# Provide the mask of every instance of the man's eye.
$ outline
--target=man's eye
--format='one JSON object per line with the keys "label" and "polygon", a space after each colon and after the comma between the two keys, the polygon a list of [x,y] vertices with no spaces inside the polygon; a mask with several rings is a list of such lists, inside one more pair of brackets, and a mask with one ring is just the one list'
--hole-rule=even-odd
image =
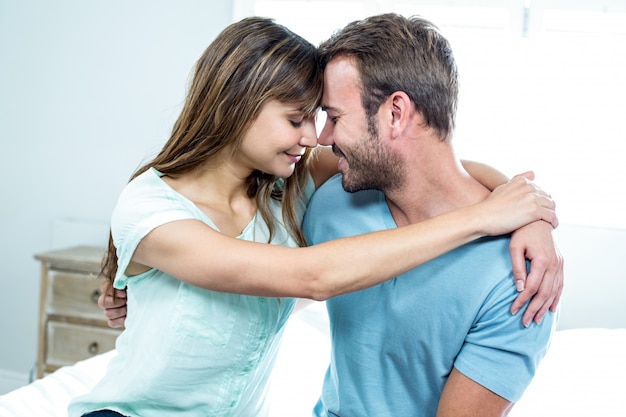
{"label": "man's eye", "polygon": [[327,111],[326,114],[326,120],[332,122],[330,123],[336,124],[337,121],[339,116],[337,115],[330,115]]}

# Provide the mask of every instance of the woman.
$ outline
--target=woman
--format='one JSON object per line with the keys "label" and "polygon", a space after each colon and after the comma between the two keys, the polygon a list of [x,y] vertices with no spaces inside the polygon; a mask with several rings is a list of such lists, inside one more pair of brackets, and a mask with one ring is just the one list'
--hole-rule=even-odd
{"label": "woman", "polygon": [[336,159],[328,150],[316,149],[315,117],[323,81],[316,64],[317,52],[311,44],[269,19],[249,18],[226,27],[199,59],[184,107],[165,146],[155,159],[139,170],[122,193],[112,216],[112,239],[104,271],[118,289],[127,288],[130,313],[117,344],[118,356],[112,360],[104,378],[90,394],[77,398],[70,406],[70,415],[181,416],[264,416],[268,413],[265,397],[268,379],[286,320],[296,304],[292,296],[320,300],[380,283],[479,236],[505,233],[541,218],[556,224],[553,201],[521,178],[495,190],[484,203],[413,226],[307,247],[299,225],[307,202],[314,189],[337,171]]}

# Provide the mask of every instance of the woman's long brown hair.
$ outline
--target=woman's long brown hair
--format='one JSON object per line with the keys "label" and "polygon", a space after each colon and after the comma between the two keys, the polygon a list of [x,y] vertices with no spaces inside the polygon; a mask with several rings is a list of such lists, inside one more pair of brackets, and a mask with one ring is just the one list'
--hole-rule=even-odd
{"label": "woman's long brown hair", "polygon": [[[228,148],[233,155],[238,149],[242,138],[267,101],[276,100],[295,105],[307,115],[314,115],[318,108],[322,90],[322,74],[317,65],[317,50],[312,44],[270,19],[251,17],[232,24],[222,31],[204,52],[196,64],[193,78],[181,113],[174,125],[170,138],[157,156],[134,173],[131,180],[152,167],[170,177],[180,176],[210,161],[218,154]],[[308,149],[290,177],[284,180],[284,187],[279,184],[280,178],[256,170],[248,177],[248,196],[256,199],[259,211],[269,227],[271,241],[277,221],[270,210],[270,199],[282,200],[282,215],[286,228],[301,247],[306,245],[295,210],[296,201],[304,186],[308,174],[307,161],[312,151]],[[117,257],[115,245],[110,234],[108,248],[103,261],[101,275],[113,282],[117,271]]]}

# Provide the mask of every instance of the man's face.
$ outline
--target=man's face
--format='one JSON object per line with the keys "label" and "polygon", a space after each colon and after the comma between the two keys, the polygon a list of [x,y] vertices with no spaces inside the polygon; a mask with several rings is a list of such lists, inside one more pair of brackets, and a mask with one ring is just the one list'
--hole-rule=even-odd
{"label": "man's face", "polygon": [[368,118],[361,102],[361,82],[357,68],[349,58],[339,57],[329,61],[324,74],[324,90],[322,100],[322,109],[326,112],[327,118],[319,138],[320,145],[332,145],[334,152],[339,158],[338,167],[343,176],[342,183],[345,190],[351,192],[367,189],[376,189],[384,191],[399,185],[400,175],[399,159],[385,146],[378,132],[376,115],[368,125]]}

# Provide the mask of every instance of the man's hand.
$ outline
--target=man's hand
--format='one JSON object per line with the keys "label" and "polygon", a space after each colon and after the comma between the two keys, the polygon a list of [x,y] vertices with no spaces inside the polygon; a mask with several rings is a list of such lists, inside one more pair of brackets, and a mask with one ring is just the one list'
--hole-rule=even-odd
{"label": "man's hand", "polygon": [[98,304],[104,311],[104,313],[108,321],[108,325],[113,328],[119,328],[124,326],[127,312],[126,290],[118,290],[113,288],[109,280],[105,280],[101,286],[101,294],[98,299]]}
{"label": "man's hand", "polygon": [[[553,226],[543,221],[537,221],[519,229],[512,236],[510,246],[514,277],[517,288],[521,291],[511,307],[511,313],[516,314],[528,300],[531,300],[523,315],[522,322],[527,327],[533,320],[539,324],[549,309],[555,313],[560,299],[564,283],[564,260],[555,242],[553,235]],[[526,260],[530,261],[530,271],[527,275]]]}

